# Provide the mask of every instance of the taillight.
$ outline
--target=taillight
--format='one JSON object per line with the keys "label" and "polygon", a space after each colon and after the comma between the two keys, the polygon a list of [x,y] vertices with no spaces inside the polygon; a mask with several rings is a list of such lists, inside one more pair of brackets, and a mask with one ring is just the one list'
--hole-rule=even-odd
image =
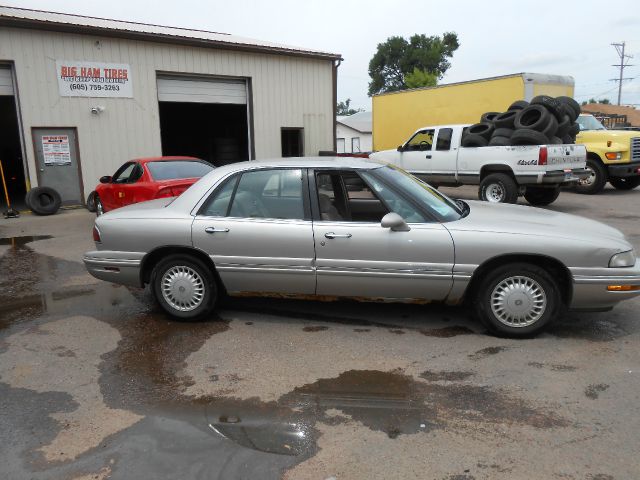
{"label": "taillight", "polygon": [[538,166],[539,165],[547,165],[547,158],[548,154],[546,146],[541,146],[539,150]]}
{"label": "taillight", "polygon": [[101,238],[99,228],[98,230],[97,226],[94,226],[93,231],[93,240],[98,243],[101,243]]}
{"label": "taillight", "polygon": [[157,194],[156,193],[156,198],[164,198],[176,196],[170,187],[166,187],[159,190]]}

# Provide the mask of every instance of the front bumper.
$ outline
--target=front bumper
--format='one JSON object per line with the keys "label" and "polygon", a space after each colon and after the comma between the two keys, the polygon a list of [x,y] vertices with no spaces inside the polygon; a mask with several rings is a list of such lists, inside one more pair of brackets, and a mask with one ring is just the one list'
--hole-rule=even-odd
{"label": "front bumper", "polygon": [[613,164],[607,165],[609,176],[614,177],[629,177],[636,176],[640,175],[640,162],[629,162],[631,163],[617,164]]}
{"label": "front bumper", "polygon": [[87,271],[93,276],[99,279],[118,284],[139,287],[143,286],[140,273],[141,263],[144,253],[138,252],[102,251],[90,251],[85,254],[83,258]]}
{"label": "front bumper", "polygon": [[640,295],[640,290],[624,291],[610,291],[606,288],[611,285],[627,285],[640,286],[640,260],[637,260],[635,266],[622,268],[570,268],[573,279],[573,293],[571,305],[571,309],[605,309],[610,308],[620,302]]}

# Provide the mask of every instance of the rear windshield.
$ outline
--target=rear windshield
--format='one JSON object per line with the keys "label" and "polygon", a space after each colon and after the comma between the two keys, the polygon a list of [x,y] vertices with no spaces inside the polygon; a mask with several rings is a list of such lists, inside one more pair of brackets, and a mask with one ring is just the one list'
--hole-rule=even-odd
{"label": "rear windshield", "polygon": [[154,180],[158,181],[174,179],[195,178],[199,178],[210,172],[214,167],[203,162],[182,160],[174,161],[162,161],[148,162],[147,166]]}

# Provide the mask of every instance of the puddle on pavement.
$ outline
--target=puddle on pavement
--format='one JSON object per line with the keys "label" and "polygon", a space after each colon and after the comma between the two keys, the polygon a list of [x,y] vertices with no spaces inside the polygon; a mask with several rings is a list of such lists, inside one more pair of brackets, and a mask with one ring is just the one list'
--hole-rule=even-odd
{"label": "puddle on pavement", "polygon": [[50,235],[41,235],[37,236],[21,236],[0,238],[0,245],[8,245],[17,248],[25,245],[32,242],[40,240],[44,240],[54,238]]}
{"label": "puddle on pavement", "polygon": [[432,337],[445,338],[451,338],[460,335],[468,335],[476,333],[469,328],[462,326],[452,326],[450,327],[427,329],[421,329],[420,333],[426,336]]}

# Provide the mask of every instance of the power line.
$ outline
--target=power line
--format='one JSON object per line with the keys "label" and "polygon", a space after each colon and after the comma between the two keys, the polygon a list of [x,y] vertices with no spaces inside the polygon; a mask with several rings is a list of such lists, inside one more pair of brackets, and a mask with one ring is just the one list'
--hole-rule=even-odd
{"label": "power line", "polygon": [[622,41],[624,42],[618,43],[612,43],[611,45],[615,47],[620,59],[620,64],[611,65],[615,67],[619,67],[619,78],[615,79],[611,79],[611,81],[618,82],[618,99],[617,104],[620,105],[621,104],[621,100],[622,82],[625,80],[631,80],[634,78],[624,78],[623,76],[624,68],[628,66],[634,66],[627,63],[629,59],[634,57],[631,55],[625,54],[625,46],[626,42]]}

